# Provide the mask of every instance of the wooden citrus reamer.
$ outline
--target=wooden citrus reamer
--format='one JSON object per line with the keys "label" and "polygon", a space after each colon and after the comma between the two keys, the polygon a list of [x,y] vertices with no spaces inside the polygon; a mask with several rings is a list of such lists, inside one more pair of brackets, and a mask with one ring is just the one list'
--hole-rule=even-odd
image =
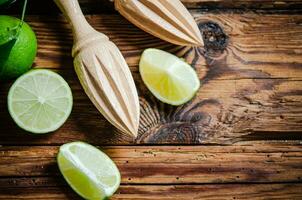
{"label": "wooden citrus reamer", "polygon": [[74,58],[74,67],[80,81],[86,93],[98,110],[102,113],[104,117],[116,127],[123,132],[136,136],[137,134],[139,122],[139,103],[138,96],[134,81],[128,66],[125,60],[116,45],[110,41],[107,36],[97,31],[90,26],[86,20],[79,6],[78,0],[55,0],[55,2],[67,18],[72,25],[74,40],[74,45],[72,51],[72,55]]}
{"label": "wooden citrus reamer", "polygon": [[147,32],[162,39],[174,44],[185,46],[204,46],[201,34],[195,21],[192,16],[180,0],[110,0],[114,1],[115,7],[124,17],[137,26]]}

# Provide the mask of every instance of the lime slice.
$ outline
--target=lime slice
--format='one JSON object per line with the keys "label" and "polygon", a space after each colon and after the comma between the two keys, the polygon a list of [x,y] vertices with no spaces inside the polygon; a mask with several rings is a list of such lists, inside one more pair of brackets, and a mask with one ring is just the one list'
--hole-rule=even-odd
{"label": "lime slice", "polygon": [[15,83],[10,88],[8,96],[8,109],[11,116],[14,120],[16,124],[25,130],[36,134],[51,132],[59,128],[66,120],[70,114],[73,102],[72,95],[70,88],[64,79],[59,75],[49,70],[37,69],[38,70],[33,70],[23,75],[15,81]]}
{"label": "lime slice", "polygon": [[65,179],[72,188],[76,192],[81,196],[86,199],[93,200],[99,200],[106,199],[113,195],[119,186],[121,177],[118,169],[112,160],[105,154],[101,151],[95,147],[86,143],[80,142],[72,142],[61,146],[57,158],[59,168]]}
{"label": "lime slice", "polygon": [[145,84],[155,97],[164,102],[173,105],[180,105],[185,103],[193,98],[195,94],[198,90],[200,86],[200,82],[196,73],[192,67],[188,64],[179,58],[167,52],[161,50],[155,49],[146,49],[143,53],[140,61],[139,66],[140,73]]}

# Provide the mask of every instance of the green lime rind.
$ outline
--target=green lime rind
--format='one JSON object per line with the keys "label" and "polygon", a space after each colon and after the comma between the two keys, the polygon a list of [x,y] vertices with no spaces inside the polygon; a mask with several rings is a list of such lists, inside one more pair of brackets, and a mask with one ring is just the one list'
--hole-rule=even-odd
{"label": "green lime rind", "polygon": [[[109,199],[114,193],[118,188],[120,184],[121,177],[118,169],[114,162],[104,153],[95,147],[89,144],[82,142],[78,141],[65,144],[60,147],[59,152],[57,156],[57,160],[60,171],[64,178],[73,190],[79,195],[85,199],[94,200],[102,200]],[[106,180],[106,176],[108,176],[108,172],[110,175],[114,174],[114,185],[109,187],[101,181]]]}
{"label": "green lime rind", "polygon": [[5,44],[15,39],[17,39],[18,32],[19,28],[19,26],[18,26],[11,28],[7,28],[4,30],[0,30],[0,46]]}
{"label": "green lime rind", "polygon": [[26,72],[31,68],[37,53],[37,40],[35,34],[31,28],[28,24],[14,17],[4,15],[0,15],[0,38],[2,45],[0,45],[0,81],[5,81],[14,78],[18,77]]}
{"label": "green lime rind", "polygon": [[[9,91],[7,99],[8,103],[8,110],[11,116],[17,125],[22,129],[28,132],[35,134],[43,134],[55,131],[62,126],[69,116],[72,110],[73,103],[73,99],[71,90],[67,82],[58,74],[49,70],[45,69],[35,69],[26,73],[20,77],[14,82]],[[28,102],[28,99],[20,97],[16,100],[15,97],[18,88],[24,88],[24,81],[28,80],[29,78],[33,78],[38,75],[44,75],[49,77],[60,82],[60,85],[56,87],[62,87],[66,90],[66,94],[64,97],[67,101],[67,107],[62,110],[57,111],[65,114],[60,116],[60,118],[57,118],[55,123],[50,123],[50,126],[42,128],[39,128],[27,125],[20,119],[21,117],[16,112],[16,107],[13,103],[20,102]],[[35,102],[31,104],[35,106],[38,102],[38,98],[39,98],[37,93],[43,92],[41,91],[37,91],[37,85],[41,85],[45,83],[35,82],[35,86],[32,88],[25,88],[25,90],[34,92],[37,96],[30,100]],[[43,108],[45,114],[47,114],[44,107],[39,104],[39,111],[36,117],[30,120],[44,120],[47,118],[50,120],[49,116],[40,116],[41,110]],[[23,114],[33,114],[26,110]],[[45,90],[47,90],[50,85],[47,83],[49,85],[45,85]],[[50,104],[55,105],[55,101]],[[47,104],[48,99],[45,99]]]}
{"label": "green lime rind", "polygon": [[[1,30],[4,27],[1,27],[0,32],[0,46],[9,42],[15,39],[17,39],[19,33],[23,25],[24,21],[25,14],[27,5],[27,0],[24,0],[24,4],[23,6],[21,20],[17,26],[13,27],[6,27],[5,30]],[[7,3],[11,3],[13,1],[11,0],[0,0],[0,6]]]}

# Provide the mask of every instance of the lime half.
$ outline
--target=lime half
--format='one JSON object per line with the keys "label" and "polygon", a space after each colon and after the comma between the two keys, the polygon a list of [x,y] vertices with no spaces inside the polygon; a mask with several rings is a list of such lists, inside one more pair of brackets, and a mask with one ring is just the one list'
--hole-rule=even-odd
{"label": "lime half", "polygon": [[35,69],[23,75],[15,81],[15,83],[10,88],[8,96],[8,109],[11,116],[19,127],[27,131],[38,134],[43,133],[51,132],[59,128],[66,120],[71,113],[73,101],[72,94],[70,88],[64,79],[56,73],[49,70],[41,69]]}
{"label": "lime half", "polygon": [[173,105],[180,105],[185,103],[193,98],[195,94],[198,90],[200,86],[200,82],[196,73],[192,67],[188,64],[179,58],[167,52],[161,50],[155,49],[146,49],[143,53],[140,61],[139,66],[140,73],[145,84],[155,97],[164,102]]}
{"label": "lime half", "polygon": [[86,199],[93,200],[99,200],[106,199],[113,195],[119,186],[121,177],[118,169],[112,160],[105,154],[101,151],[95,147],[86,143],[80,142],[72,142],[61,146],[57,158],[59,168],[65,179],[72,188],[76,192],[81,196]]}

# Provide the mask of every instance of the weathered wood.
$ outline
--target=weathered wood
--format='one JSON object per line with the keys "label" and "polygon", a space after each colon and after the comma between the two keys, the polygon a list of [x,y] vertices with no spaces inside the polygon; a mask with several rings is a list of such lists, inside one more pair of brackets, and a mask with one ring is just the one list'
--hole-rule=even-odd
{"label": "weathered wood", "polygon": [[[218,146],[145,146],[137,147],[133,146],[107,147],[103,149],[116,163],[121,172],[122,178],[122,183],[133,184],[145,183],[154,184],[188,184],[193,183],[197,184],[204,183],[236,183],[240,182],[244,183],[261,182],[300,182],[302,177],[302,146],[286,145],[256,145],[252,146],[228,146],[224,147]],[[48,176],[56,181],[60,176],[55,159],[58,149],[57,147],[35,146],[31,147],[27,146],[22,147],[13,146],[11,147],[0,147],[0,177],[31,177]]]}
{"label": "weathered wood", "polygon": [[[135,200],[183,200],[198,199],[202,200],[207,199],[213,200],[228,199],[275,199],[301,199],[302,197],[301,188],[302,190],[302,184],[206,184],[202,185],[126,185],[122,185],[116,193],[111,199],[116,200],[124,199]],[[23,200],[27,199],[44,200],[65,200],[69,199],[76,200],[81,199],[80,197],[62,182],[55,181],[51,184],[47,178],[26,179],[22,178],[23,179],[0,179],[0,200]],[[11,183],[7,186],[2,188],[6,183],[15,182],[15,186],[11,187]]]}
{"label": "weathered wood", "polygon": [[[227,9],[251,9],[272,10],[274,11],[282,9],[288,9],[290,13],[293,10],[302,10],[302,2],[299,0],[251,0],[196,0],[181,0],[187,8],[194,9],[199,8],[197,9],[214,10],[219,9],[223,11]],[[107,13],[115,12],[113,4],[108,0],[80,0],[81,5],[83,9],[86,14]],[[51,14],[58,13],[59,11],[54,4],[53,0],[42,0],[44,1],[36,0],[29,0],[28,9],[28,13],[35,14]],[[23,1],[18,1],[6,12],[10,14],[13,13],[19,13],[22,7]]]}
{"label": "weathered wood", "polygon": [[194,8],[215,9],[262,9],[266,10],[273,9],[297,9],[302,8],[302,4],[300,0],[284,0],[280,1],[274,0],[260,0],[262,1],[254,0],[231,0],[233,1],[225,0],[182,0],[183,3],[189,8]]}
{"label": "weathered wood", "polygon": [[[65,125],[54,133],[46,135],[31,135],[17,128],[9,116],[6,106],[6,98],[10,83],[0,85],[0,200],[46,199],[50,200],[81,199],[67,185],[58,170],[55,158],[60,144],[77,140],[82,140],[99,145],[128,145],[126,146],[103,146],[103,150],[116,162],[122,174],[122,184],[117,193],[112,199],[150,200],[165,199],[169,200],[208,199],[302,199],[302,166],[301,162],[302,152],[302,31],[301,20],[302,1],[298,0],[273,1],[269,0],[182,0],[197,20],[205,42],[205,49],[187,48],[172,45],[155,38],[133,26],[114,11],[113,5],[107,0],[79,0],[86,14],[112,13],[109,15],[91,15],[86,17],[97,30],[105,33],[117,44],[126,58],[139,89],[142,112],[139,138],[126,137],[115,130],[96,110],[82,90],[73,69],[72,59],[70,55],[72,38],[69,25],[57,13],[59,12],[52,0],[29,0],[28,14],[43,14],[36,16],[27,16],[27,20],[36,32],[39,42],[39,51],[34,67],[50,68],[61,73],[71,86],[74,94],[74,106],[72,114]],[[150,94],[140,79],[137,66],[140,54],[147,47],[161,48],[185,58],[197,71],[202,83],[200,91],[192,102],[178,108],[162,104]],[[244,146],[131,146],[135,144],[207,144],[212,143],[221,144],[237,142]],[[20,13],[22,2],[20,0],[5,13]],[[215,15],[201,11],[221,9]],[[245,12],[247,9],[260,9],[262,13]],[[284,14],[262,14],[271,12]]]}
{"label": "weathered wood", "polygon": [[[141,96],[141,122],[138,139],[134,139],[120,134],[97,112],[83,92],[74,73],[70,51],[72,39],[68,24],[59,17],[42,18],[37,16],[31,16],[27,18],[37,34],[39,42],[39,50],[35,65],[40,67],[56,69],[64,76],[71,86],[74,94],[74,108],[71,116],[65,125],[55,133],[43,136],[34,136],[27,134],[16,127],[8,115],[5,98],[10,84],[3,85],[0,90],[1,97],[0,106],[0,144],[60,144],[75,140],[84,140],[96,144],[161,143],[172,143],[176,144],[189,143],[214,143],[218,144],[249,140],[301,140],[302,124],[302,80],[302,36],[301,15],[276,15],[248,13],[244,14],[210,14],[202,15],[195,12],[194,14],[205,39],[205,49],[185,48],[171,45],[153,37],[129,24],[119,16],[112,15],[96,16],[89,16],[88,19],[96,29],[107,34],[121,49],[131,69]],[[149,47],[155,47],[164,49],[183,57],[196,68],[203,85],[194,100],[184,106],[174,107],[163,104],[154,98],[146,88],[139,77],[137,63],[142,50]]]}

